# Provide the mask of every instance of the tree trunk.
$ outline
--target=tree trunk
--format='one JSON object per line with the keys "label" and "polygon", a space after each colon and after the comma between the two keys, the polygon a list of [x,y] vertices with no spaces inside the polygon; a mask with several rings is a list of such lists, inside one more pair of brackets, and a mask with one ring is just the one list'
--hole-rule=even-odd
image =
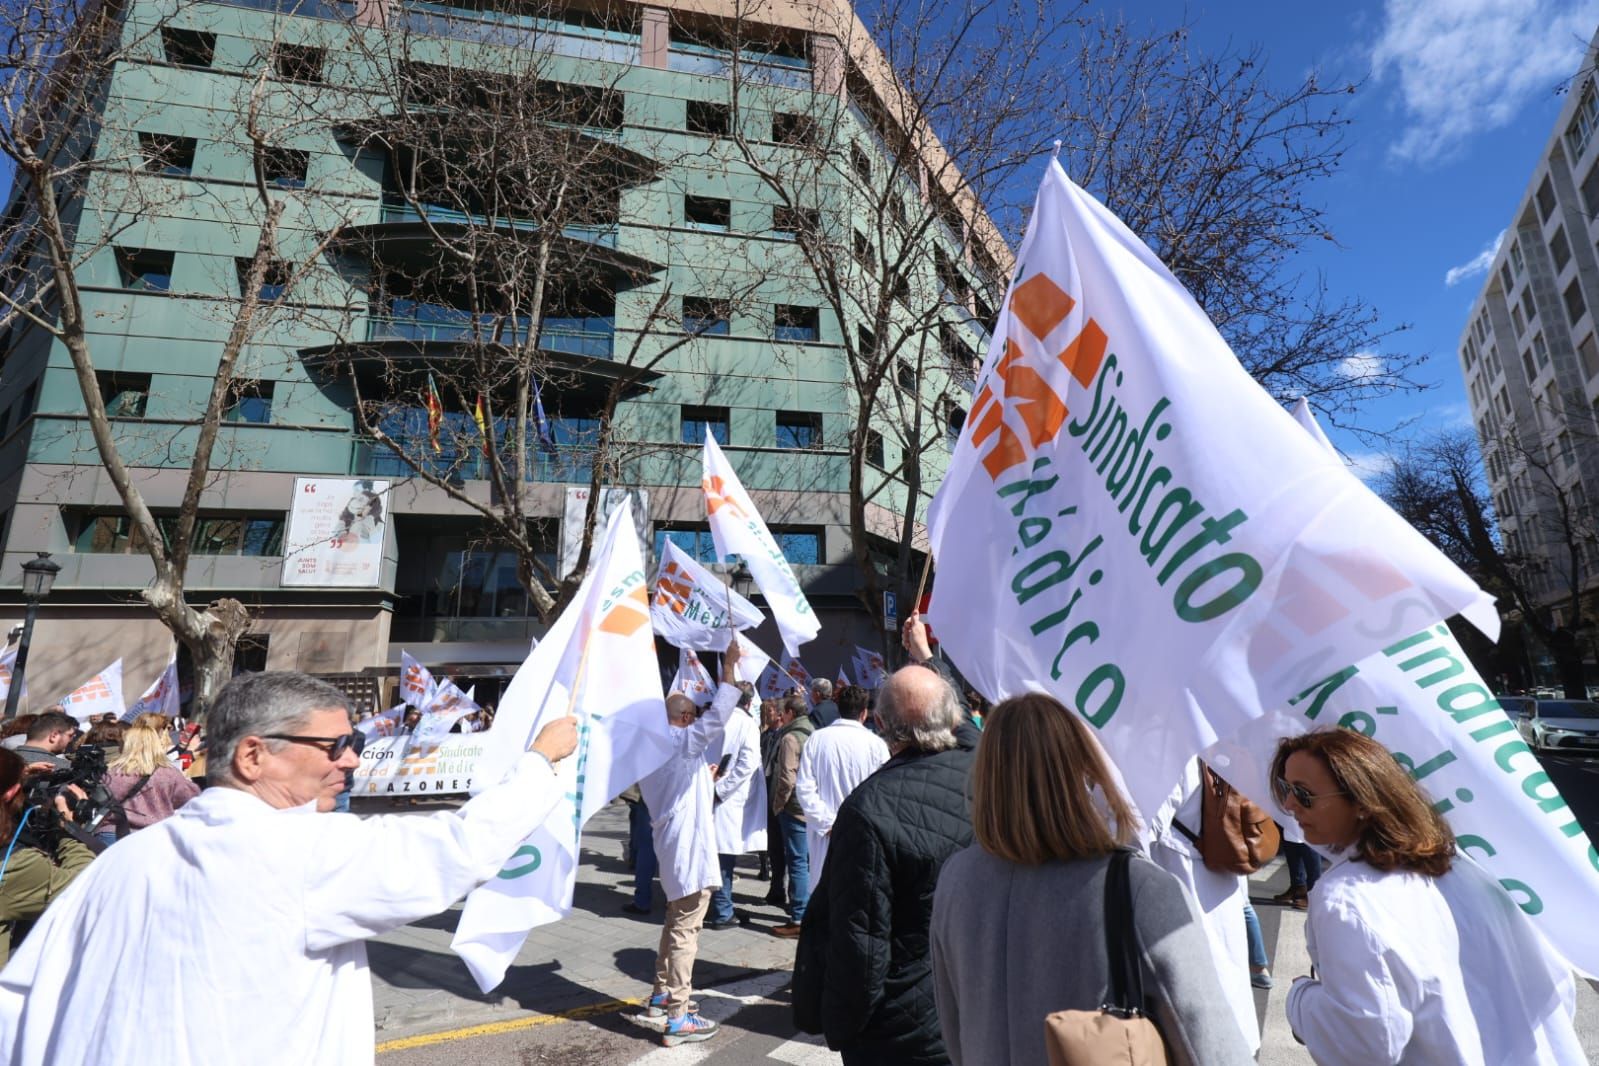
{"label": "tree trunk", "polygon": [[1567,630],[1554,632],[1546,643],[1555,667],[1557,678],[1566,699],[1587,699],[1587,690],[1584,661],[1584,651],[1575,634]]}
{"label": "tree trunk", "polygon": [[200,623],[198,630],[182,632],[181,637],[191,656],[193,688],[190,716],[192,720],[203,721],[215,696],[232,676],[238,639],[249,629],[250,619],[248,609],[236,599],[222,598],[212,602],[203,612],[194,612]]}

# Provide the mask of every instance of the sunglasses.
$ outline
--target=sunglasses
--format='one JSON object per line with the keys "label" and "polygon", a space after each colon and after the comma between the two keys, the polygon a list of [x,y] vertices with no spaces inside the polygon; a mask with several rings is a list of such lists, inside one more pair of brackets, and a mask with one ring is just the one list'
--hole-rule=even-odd
{"label": "sunglasses", "polygon": [[1274,786],[1277,795],[1282,802],[1291,797],[1297,805],[1307,810],[1313,808],[1314,804],[1317,799],[1335,796],[1347,796],[1349,792],[1341,791],[1318,794],[1312,793],[1302,785],[1292,784],[1280,777],[1275,779]]}
{"label": "sunglasses", "polygon": [[325,750],[330,760],[337,761],[347,750],[359,755],[364,747],[366,738],[359,730],[335,737],[326,737],[280,734],[266,734],[263,739],[273,739],[319,746],[328,745]]}

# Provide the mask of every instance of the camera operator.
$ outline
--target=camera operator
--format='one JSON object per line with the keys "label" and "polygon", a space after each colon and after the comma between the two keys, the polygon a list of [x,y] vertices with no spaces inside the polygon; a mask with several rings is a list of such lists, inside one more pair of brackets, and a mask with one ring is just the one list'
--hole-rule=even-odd
{"label": "camera operator", "polygon": [[79,724],[72,716],[59,711],[51,711],[38,716],[28,729],[26,743],[14,750],[22,756],[26,764],[48,763],[57,769],[67,769],[71,763],[61,755],[72,743],[79,731]]}
{"label": "camera operator", "polygon": [[[4,840],[4,865],[0,869],[0,968],[9,957],[14,926],[19,922],[32,923],[95,857],[90,849],[66,833],[53,834],[49,848],[30,842],[36,839],[24,827],[24,776],[29,766],[18,753],[0,748],[0,840]],[[55,816],[70,821],[73,816],[66,795],[57,795],[52,799]],[[83,793],[73,785],[65,790],[82,799]],[[29,811],[30,822],[39,812]]]}

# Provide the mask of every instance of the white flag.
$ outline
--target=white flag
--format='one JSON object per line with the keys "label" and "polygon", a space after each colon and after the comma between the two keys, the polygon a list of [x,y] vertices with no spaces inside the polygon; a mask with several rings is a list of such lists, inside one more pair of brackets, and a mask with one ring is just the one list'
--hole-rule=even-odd
{"label": "white flag", "polygon": [[852,683],[846,673],[843,665],[841,663],[836,681],[837,687],[849,687]]}
{"label": "white flag", "polygon": [[811,675],[796,655],[786,654],[782,657],[781,668],[795,683],[801,690],[808,700]]}
{"label": "white flag", "polygon": [[497,986],[532,928],[563,918],[572,907],[582,823],[631,785],[658,768],[673,751],[655,657],[643,563],[629,504],[611,514],[589,571],[575,597],[515,675],[506,692],[473,777],[474,792],[503,779],[545,723],[572,712],[580,721],[578,750],[557,768],[564,796],[547,822],[529,837],[500,874],[469,894],[452,943],[484,993]]}
{"label": "white flag", "polygon": [[436,694],[436,683],[429,670],[415,659],[407,652],[402,650],[402,671],[399,689],[400,698],[406,703],[420,709],[426,707]]}
{"label": "white flag", "polygon": [[122,689],[122,660],[119,659],[60,700],[59,707],[82,723],[93,716],[113,712],[120,720],[126,709]]}
{"label": "white flag", "polygon": [[[12,645],[0,654],[0,701],[4,701],[8,697],[10,688],[13,678],[15,662],[20,645]],[[19,694],[19,699],[26,695],[26,679],[24,677],[22,690]]]}
{"label": "white flag", "polygon": [[358,723],[355,728],[363,734],[369,744],[374,741],[396,735],[402,721],[407,705],[403,703],[387,711],[379,713]]}
{"label": "white flag", "polygon": [[164,715],[170,718],[177,718],[181,709],[176,656],[175,650],[172,658],[162,672],[131,707],[122,715],[121,721],[132,723],[139,715],[147,713]]}
{"label": "white flag", "polygon": [[795,690],[798,686],[796,682],[769,660],[756,683],[758,694],[762,700],[778,699]]}
{"label": "white flag", "polygon": [[657,574],[656,589],[651,605],[651,616],[655,631],[669,643],[678,647],[721,652],[727,648],[735,631],[759,626],[765,618],[759,610],[668,539],[665,544]]}
{"label": "white flag", "polygon": [[771,662],[770,657],[763,652],[750,640],[742,634],[738,634],[736,639],[741,651],[740,657],[735,667],[735,673],[739,681],[746,682],[759,686],[763,674]]}
{"label": "white flag", "polygon": [[699,707],[709,706],[716,693],[716,684],[694,651],[686,648],[680,650],[680,665],[669,692],[685,695]]}
{"label": "white flag", "polygon": [[857,646],[853,660],[861,686],[870,689],[880,688],[886,679],[887,669],[885,661],[880,653]]}
{"label": "white flag", "polygon": [[433,697],[422,707],[423,715],[413,735],[413,746],[438,745],[460,719],[480,709],[469,694],[463,692],[448,678],[436,683]]}
{"label": "white flag", "polygon": [[1042,687],[1085,717],[1115,760],[1140,811],[1157,811],[1191,758],[1302,692],[1342,664],[1354,662],[1434,620],[1467,611],[1484,632],[1498,632],[1491,598],[1317,444],[1250,378],[1192,298],[1138,239],[1051,162],[1031,217],[1011,289],[957,448],[929,513],[930,536],[940,567],[929,614],[945,649],[976,689],[992,700]]}
{"label": "white flag", "polygon": [[801,589],[799,581],[774,540],[737,475],[708,430],[703,451],[703,481],[709,524],[718,558],[723,559],[735,554],[744,560],[766,600],[787,651],[796,656],[800,645],[816,637],[820,625]]}

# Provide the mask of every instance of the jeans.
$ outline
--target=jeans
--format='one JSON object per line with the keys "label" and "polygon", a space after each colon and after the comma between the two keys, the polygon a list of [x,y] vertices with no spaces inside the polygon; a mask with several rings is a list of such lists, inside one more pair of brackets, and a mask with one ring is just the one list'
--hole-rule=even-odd
{"label": "jeans", "polygon": [[1308,844],[1284,841],[1283,850],[1292,886],[1304,886],[1307,890],[1315,885],[1321,873],[1322,863],[1320,855]]}
{"label": "jeans", "polygon": [[651,819],[646,803],[640,802],[629,804],[629,826],[631,845],[634,856],[634,886],[633,905],[640,910],[651,910],[653,906],[653,883],[658,867],[650,823]]}
{"label": "jeans", "polygon": [[767,853],[771,869],[769,895],[774,898],[786,898],[786,865],[778,814],[768,809],[768,837]]}
{"label": "jeans", "polygon": [[1257,914],[1250,903],[1244,902],[1244,916],[1247,934],[1249,959],[1250,965],[1257,970],[1264,969],[1269,965],[1262,932]]}
{"label": "jeans", "polygon": [[791,924],[797,925],[802,922],[809,896],[809,860],[805,819],[783,812],[778,817],[787,864],[790,903],[789,912]]}
{"label": "jeans", "polygon": [[722,886],[711,893],[709,920],[716,924],[734,919],[734,908],[731,894],[737,856],[733,854],[718,854],[722,882]]}

